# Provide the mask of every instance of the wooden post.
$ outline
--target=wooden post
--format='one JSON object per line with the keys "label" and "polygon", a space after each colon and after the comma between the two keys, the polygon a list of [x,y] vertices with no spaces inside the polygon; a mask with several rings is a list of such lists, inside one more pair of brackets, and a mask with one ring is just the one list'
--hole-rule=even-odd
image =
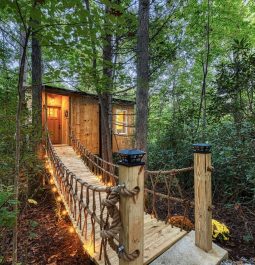
{"label": "wooden post", "polygon": [[144,224],[144,163],[133,164],[126,162],[128,163],[119,163],[119,184],[125,184],[125,187],[130,190],[134,189],[135,187],[139,187],[140,190],[138,194],[135,198],[120,196],[120,212],[122,224],[122,229],[120,233],[120,245],[122,245],[128,255],[138,249],[140,253],[139,257],[132,261],[127,262],[122,259],[118,260],[120,265],[143,265]]}
{"label": "wooden post", "polygon": [[195,199],[195,245],[207,252],[212,249],[212,203],[211,180],[211,146],[207,144],[193,144],[194,154],[194,177]]}

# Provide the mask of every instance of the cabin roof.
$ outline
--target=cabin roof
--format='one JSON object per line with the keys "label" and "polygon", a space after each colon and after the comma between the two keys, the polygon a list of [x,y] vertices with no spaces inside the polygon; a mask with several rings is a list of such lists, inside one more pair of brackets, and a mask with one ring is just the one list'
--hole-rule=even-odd
{"label": "cabin roof", "polygon": [[[75,89],[69,89],[52,86],[47,85],[43,85],[43,90],[49,93],[59,94],[64,95],[70,95],[85,96],[99,100],[98,95],[91,93],[90,93]],[[126,100],[115,98],[113,98],[113,103],[118,104],[130,105],[134,105],[135,103],[135,102],[130,100]]]}

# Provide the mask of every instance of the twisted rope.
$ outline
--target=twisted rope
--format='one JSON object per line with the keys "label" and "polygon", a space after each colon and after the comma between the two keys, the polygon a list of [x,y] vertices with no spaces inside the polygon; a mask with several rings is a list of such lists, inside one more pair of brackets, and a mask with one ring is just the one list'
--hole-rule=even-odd
{"label": "twisted rope", "polygon": [[[120,241],[119,240],[118,236],[122,228],[122,226],[119,209],[118,210],[117,204],[120,199],[120,195],[128,197],[133,197],[137,195],[140,191],[139,187],[136,187],[132,190],[128,190],[124,185],[120,185],[113,188],[109,193],[106,199],[104,199],[102,203],[103,207],[101,214],[101,218],[103,215],[103,213],[105,206],[107,210],[107,217],[106,223],[104,227],[101,231],[102,243],[105,247],[100,249],[104,249],[105,261],[110,265],[109,259],[107,255],[106,249],[107,241],[110,247],[117,253],[120,258],[126,261],[132,261],[136,259],[140,254],[139,250],[135,250],[134,252],[130,253],[126,253],[124,246],[117,244],[114,240]],[[110,224],[109,220],[109,216],[112,220]],[[101,252],[100,255],[101,257]]]}

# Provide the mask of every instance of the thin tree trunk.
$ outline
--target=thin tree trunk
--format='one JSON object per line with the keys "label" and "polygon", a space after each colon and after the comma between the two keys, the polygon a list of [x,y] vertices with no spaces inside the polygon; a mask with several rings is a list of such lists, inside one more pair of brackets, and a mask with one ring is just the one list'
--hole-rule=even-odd
{"label": "thin tree trunk", "polygon": [[[111,86],[112,74],[112,70],[110,65],[109,67],[109,63],[112,59],[112,50],[111,37],[110,33],[105,35],[105,43],[103,49],[103,59],[104,63],[103,72],[103,86],[101,86],[97,72],[97,56],[96,45],[94,39],[97,36],[93,36],[93,21],[90,12],[90,4],[89,0],[84,0],[86,8],[89,13],[88,19],[89,21],[90,36],[91,40],[93,54],[92,69],[95,85],[99,97],[101,118],[101,132],[102,158],[108,161],[112,161],[111,133],[110,128],[111,128],[108,113],[112,111],[110,110],[111,102],[111,94],[107,91]],[[110,11],[106,8],[106,13]]]}
{"label": "thin tree trunk", "polygon": [[198,120],[197,131],[199,130],[200,123],[200,119],[202,119],[202,141],[205,142],[206,140],[206,95],[207,79],[209,63],[210,51],[210,0],[207,0],[207,18],[206,27],[205,54],[202,59],[203,78],[202,85],[201,97],[200,101],[199,116]]}
{"label": "thin tree trunk", "polygon": [[[112,161],[112,150],[111,127],[111,120],[109,119],[109,115],[111,112],[111,96],[110,92],[112,89],[112,73],[113,75],[112,62],[112,34],[108,34],[111,30],[108,28],[107,21],[105,21],[104,29],[105,33],[104,37],[103,54],[103,84],[102,91],[99,95],[100,104],[101,108],[101,118],[102,124],[101,129],[102,129],[101,133],[102,143],[102,158],[108,161]],[[105,6],[105,15],[107,16],[109,13],[109,7]]]}
{"label": "thin tree trunk", "polygon": [[[23,49],[21,58],[20,63],[19,75],[18,86],[18,100],[16,118],[16,143],[15,166],[14,189],[14,198],[17,202],[19,197],[19,184],[20,166],[20,162],[21,130],[21,124],[22,108],[24,104],[25,100],[25,95],[23,85],[24,79],[25,65],[28,40],[30,35],[30,30],[28,30],[26,34]],[[18,228],[18,204],[16,203],[14,206],[14,211],[16,214],[14,226],[13,231],[13,257],[12,264],[15,265],[17,264],[17,250]]]}
{"label": "thin tree trunk", "polygon": [[138,25],[137,48],[137,80],[136,103],[136,147],[147,152],[147,141],[148,119],[148,107],[149,85],[149,0],[139,0],[139,12]]}
{"label": "thin tree trunk", "polygon": [[33,147],[35,154],[40,155],[41,153],[41,148],[42,126],[42,59],[40,42],[38,38],[37,29],[38,31],[39,21],[33,21],[32,38],[32,93],[32,109],[33,135]]}

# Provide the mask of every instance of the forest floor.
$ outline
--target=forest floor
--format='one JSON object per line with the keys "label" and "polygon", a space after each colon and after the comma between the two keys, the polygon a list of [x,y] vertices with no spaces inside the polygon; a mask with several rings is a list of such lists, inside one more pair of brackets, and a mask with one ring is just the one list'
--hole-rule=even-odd
{"label": "forest floor", "polygon": [[255,264],[255,209],[239,204],[233,204],[227,205],[219,204],[215,204],[215,208],[213,212],[213,218],[227,225],[230,231],[230,236],[229,240],[221,242],[217,241],[215,242],[218,244],[229,252],[229,257],[233,260],[240,263],[232,263],[235,264]]}
{"label": "forest floor", "polygon": [[[250,264],[255,265],[255,208],[250,207],[239,204],[214,203],[213,218],[220,222],[225,224],[229,228],[230,232],[229,240],[223,241],[215,240],[214,242],[222,247],[228,251],[230,260],[234,263],[227,263],[230,264],[239,264],[237,265]],[[163,200],[157,199],[156,204],[157,211],[160,219],[165,220],[167,216],[167,201]],[[172,215],[183,215],[183,209],[181,205],[177,204],[173,208]],[[189,218],[194,225],[194,209],[190,207],[189,212]],[[153,209],[149,209],[149,213],[150,211]],[[244,263],[246,259],[247,263]]]}
{"label": "forest floor", "polygon": [[[20,214],[19,227],[19,245],[18,252],[20,265],[69,265],[90,265],[95,264],[90,261],[88,256],[84,252],[82,245],[77,235],[70,231],[71,223],[67,217],[59,218],[56,212],[56,202],[52,192],[45,189],[42,195],[36,199],[38,204],[29,204],[27,210]],[[249,265],[247,264],[255,265],[255,246],[254,242],[255,236],[255,215],[254,210],[240,205],[231,205],[227,207],[221,204],[215,204],[214,214],[214,218],[226,224],[230,230],[230,240],[222,242],[216,242],[229,252],[230,261],[226,261],[221,265]],[[11,249],[7,249],[6,253],[10,253],[5,259],[4,265],[11,265]],[[160,206],[161,215],[164,216],[163,210]],[[11,239],[6,238],[6,242],[10,242]]]}
{"label": "forest floor", "polygon": [[[58,218],[56,212],[56,203],[53,194],[46,189],[41,196],[36,199],[37,205],[30,203],[25,213],[21,214],[20,217],[19,224],[18,253],[20,265],[87,265],[95,264],[90,261],[88,257],[84,252],[82,245],[76,233],[70,230],[71,226],[71,223],[68,217]],[[5,263],[0,264],[8,265],[12,263],[11,254],[5,258],[6,259]],[[11,253],[11,248],[8,252]]]}

